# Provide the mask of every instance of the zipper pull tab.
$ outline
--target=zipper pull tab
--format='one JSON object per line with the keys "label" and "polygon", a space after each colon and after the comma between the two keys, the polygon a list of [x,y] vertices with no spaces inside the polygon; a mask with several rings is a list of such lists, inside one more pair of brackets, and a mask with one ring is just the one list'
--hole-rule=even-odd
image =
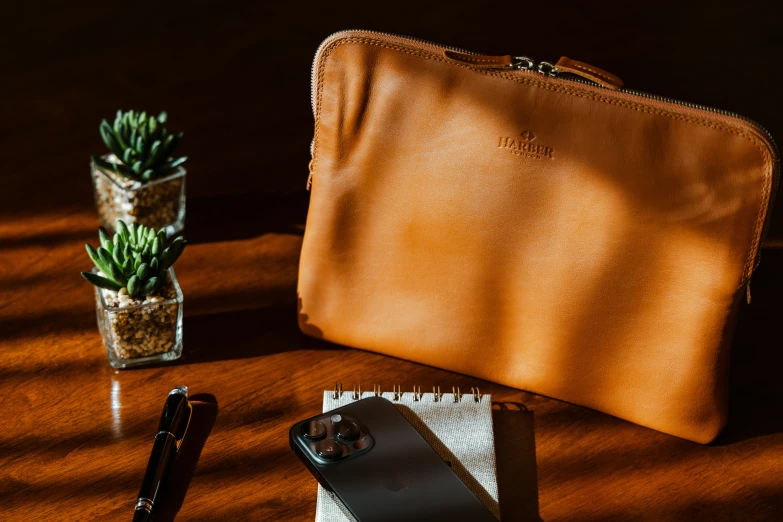
{"label": "zipper pull tab", "polygon": [[511,68],[515,62],[513,57],[509,55],[499,56],[473,55],[447,50],[444,53],[445,57],[453,61],[477,68],[488,69],[507,68]]}
{"label": "zipper pull tab", "polygon": [[588,80],[599,84],[609,89],[618,90],[623,87],[623,82],[619,77],[592,65],[577,61],[564,56],[559,59],[552,71],[553,75],[564,73],[576,75]]}
{"label": "zipper pull tab", "polygon": [[751,303],[751,279],[749,279],[746,284],[746,301],[749,306]]}

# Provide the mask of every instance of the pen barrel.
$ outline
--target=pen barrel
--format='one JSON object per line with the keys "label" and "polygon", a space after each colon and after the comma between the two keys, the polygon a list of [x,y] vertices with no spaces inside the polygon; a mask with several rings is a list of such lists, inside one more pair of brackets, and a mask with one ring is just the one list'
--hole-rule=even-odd
{"label": "pen barrel", "polygon": [[151,454],[141,487],[139,491],[136,513],[151,511],[158,494],[161,485],[165,475],[176,452],[176,443],[175,438],[170,432],[159,432],[156,436]]}

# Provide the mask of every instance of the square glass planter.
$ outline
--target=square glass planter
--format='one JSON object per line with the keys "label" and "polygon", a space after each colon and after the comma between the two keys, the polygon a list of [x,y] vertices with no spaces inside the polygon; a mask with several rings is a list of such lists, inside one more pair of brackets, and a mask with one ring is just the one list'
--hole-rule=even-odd
{"label": "square glass planter", "polygon": [[[129,225],[134,222],[157,229],[165,228],[169,237],[184,229],[185,209],[185,184],[186,170],[180,166],[170,175],[144,183],[127,179],[111,171],[106,171],[91,161],[91,173],[96,207],[101,221],[105,228],[115,232],[115,223],[119,218]],[[112,153],[101,157],[108,162],[118,162]]]}
{"label": "square glass planter", "polygon": [[[95,287],[97,320],[110,365],[119,369],[178,359],[182,353],[182,335],[183,295],[173,270],[168,268],[168,280],[160,290],[162,297],[155,297],[153,302],[145,298],[143,304],[120,306],[118,293]],[[98,273],[98,269],[93,269],[93,273]]]}

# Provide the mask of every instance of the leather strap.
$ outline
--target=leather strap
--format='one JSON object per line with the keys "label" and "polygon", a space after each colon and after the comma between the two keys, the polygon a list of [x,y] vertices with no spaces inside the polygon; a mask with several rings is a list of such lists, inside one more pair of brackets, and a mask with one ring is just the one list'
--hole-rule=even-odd
{"label": "leather strap", "polygon": [[475,67],[495,68],[499,67],[512,65],[513,59],[511,55],[497,56],[473,55],[446,50],[443,54],[450,59],[462,63],[468,64]]}
{"label": "leather strap", "polygon": [[619,77],[592,65],[571,59],[564,56],[559,59],[556,65],[558,72],[570,73],[581,77],[599,84],[605,87],[616,90],[622,88],[623,82]]}

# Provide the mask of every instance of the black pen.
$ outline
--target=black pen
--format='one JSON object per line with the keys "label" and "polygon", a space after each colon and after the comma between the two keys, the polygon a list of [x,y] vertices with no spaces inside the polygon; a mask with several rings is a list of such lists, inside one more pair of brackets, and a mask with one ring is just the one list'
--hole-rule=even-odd
{"label": "black pen", "polygon": [[151,454],[136,504],[133,522],[142,522],[150,520],[152,511],[164,476],[180,447],[190,421],[192,407],[189,400],[187,387],[180,387],[172,390],[169,394],[165,404]]}

